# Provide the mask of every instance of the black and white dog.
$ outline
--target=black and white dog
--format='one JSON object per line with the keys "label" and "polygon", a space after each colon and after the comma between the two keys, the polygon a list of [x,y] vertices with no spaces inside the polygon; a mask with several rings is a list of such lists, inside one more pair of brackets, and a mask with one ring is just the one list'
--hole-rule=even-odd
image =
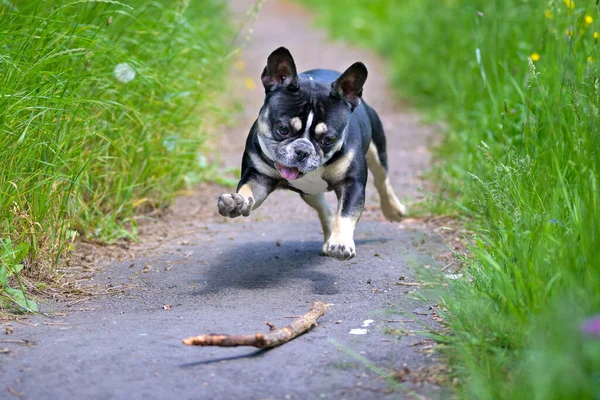
{"label": "black and white dog", "polygon": [[[342,74],[331,70],[317,69],[298,74],[292,55],[282,46],[270,55],[261,77],[266,93],[264,104],[248,136],[242,162],[241,178],[236,193],[219,195],[218,210],[221,215],[233,218],[250,215],[251,211],[259,207],[271,192],[277,189],[288,189],[298,192],[304,201],[318,212],[324,234],[323,254],[342,260],[355,257],[354,230],[364,208],[367,167],[372,172],[384,215],[388,220],[399,221],[406,213],[405,207],[399,202],[388,180],[387,167],[386,140],[381,122],[376,112],[361,99],[363,87],[367,77],[367,69],[363,63],[357,61]],[[338,208],[335,214],[328,208],[323,192],[335,191],[338,201]]]}

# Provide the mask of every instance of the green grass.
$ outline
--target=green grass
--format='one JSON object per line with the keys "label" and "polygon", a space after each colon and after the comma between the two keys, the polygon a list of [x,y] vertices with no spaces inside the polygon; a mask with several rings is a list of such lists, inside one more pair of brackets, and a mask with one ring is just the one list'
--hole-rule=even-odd
{"label": "green grass", "polygon": [[[25,257],[28,276],[48,277],[77,233],[107,240],[135,236],[134,213],[166,204],[183,185],[200,180],[208,166],[201,152],[206,135],[206,117],[214,107],[214,94],[223,83],[231,37],[224,5],[214,0],[179,1],[103,0],[62,1],[0,1],[0,297],[27,305],[10,294],[9,285],[15,285],[15,267]],[[117,72],[116,67],[136,73],[132,80]]]}
{"label": "green grass", "polygon": [[600,80],[598,72],[600,17],[596,1],[454,0],[418,0],[330,1],[302,0],[316,9],[321,22],[336,36],[378,50],[389,59],[393,81],[400,93],[431,114],[446,121],[448,128],[442,145],[435,152],[440,164],[432,173],[441,191],[440,200],[465,218],[475,233],[466,272],[471,279],[454,281],[444,299],[452,335],[440,339],[456,374],[463,378],[459,394],[463,398],[496,399],[600,399],[600,339],[584,335],[580,328],[585,319],[600,312]]}

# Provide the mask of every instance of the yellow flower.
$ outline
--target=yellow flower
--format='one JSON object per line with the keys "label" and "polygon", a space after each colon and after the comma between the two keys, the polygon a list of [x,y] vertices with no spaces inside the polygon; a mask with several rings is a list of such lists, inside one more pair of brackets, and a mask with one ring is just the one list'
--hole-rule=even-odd
{"label": "yellow flower", "polygon": [[530,59],[535,62],[536,62],[540,60],[540,55],[536,52],[535,52],[530,55]]}
{"label": "yellow flower", "polygon": [[245,78],[244,79],[244,83],[247,89],[251,91],[255,89],[256,89],[256,83],[251,78],[247,77]]}
{"label": "yellow flower", "polygon": [[241,59],[237,59],[234,63],[235,67],[240,71],[244,71],[246,69],[246,65],[245,61]]}
{"label": "yellow flower", "polygon": [[588,56],[587,61],[591,63],[593,63],[595,61],[593,57],[592,56]]}
{"label": "yellow flower", "polygon": [[584,19],[586,25],[588,25],[592,24],[593,20],[592,16],[586,15]]}
{"label": "yellow flower", "polygon": [[596,39],[598,39],[599,35],[598,32],[594,32],[593,34],[593,38]]}
{"label": "yellow flower", "polygon": [[574,9],[575,8],[575,4],[573,0],[564,0],[565,5],[570,9]]}
{"label": "yellow flower", "polygon": [[551,11],[550,10],[546,10],[544,13],[545,18],[549,19],[553,19],[553,15]]}

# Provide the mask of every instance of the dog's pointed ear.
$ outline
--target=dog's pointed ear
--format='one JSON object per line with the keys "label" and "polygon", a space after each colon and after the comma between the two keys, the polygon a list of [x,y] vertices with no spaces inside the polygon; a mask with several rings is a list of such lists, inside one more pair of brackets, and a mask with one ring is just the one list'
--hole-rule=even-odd
{"label": "dog's pointed ear", "polygon": [[340,96],[350,103],[353,109],[360,104],[360,99],[362,96],[363,86],[366,81],[368,73],[366,66],[360,62],[356,62],[347,69],[332,85],[332,92],[336,95]]}
{"label": "dog's pointed ear", "polygon": [[267,60],[267,64],[262,73],[261,79],[267,93],[278,86],[296,88],[298,83],[298,78],[295,63],[289,50],[284,47],[280,47],[271,53]]}

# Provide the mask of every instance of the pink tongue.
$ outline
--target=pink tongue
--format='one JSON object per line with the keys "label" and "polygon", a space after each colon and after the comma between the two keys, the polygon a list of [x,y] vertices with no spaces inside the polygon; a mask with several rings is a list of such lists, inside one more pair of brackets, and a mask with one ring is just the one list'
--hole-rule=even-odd
{"label": "pink tongue", "polygon": [[278,168],[282,176],[286,179],[290,180],[294,180],[298,177],[299,173],[299,172],[298,168],[292,167],[287,167],[280,164],[279,163]]}

